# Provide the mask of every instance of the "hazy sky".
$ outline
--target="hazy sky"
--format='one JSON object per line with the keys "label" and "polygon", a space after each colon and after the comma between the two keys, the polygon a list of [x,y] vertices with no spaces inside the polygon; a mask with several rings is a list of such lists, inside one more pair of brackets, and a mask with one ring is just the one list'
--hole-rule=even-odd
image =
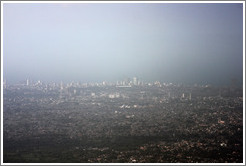
{"label": "hazy sky", "polygon": [[131,78],[136,76],[143,80],[157,80],[166,82],[223,84],[230,83],[230,79],[237,79],[241,84],[243,79],[243,4],[237,4],[125,4],[61,4],[57,3],[51,4],[16,4],[3,4],[3,65],[4,77],[10,82],[28,79],[38,79],[46,81],[62,81],[72,80],[84,82],[99,81],[112,81],[121,80],[127,77]]}

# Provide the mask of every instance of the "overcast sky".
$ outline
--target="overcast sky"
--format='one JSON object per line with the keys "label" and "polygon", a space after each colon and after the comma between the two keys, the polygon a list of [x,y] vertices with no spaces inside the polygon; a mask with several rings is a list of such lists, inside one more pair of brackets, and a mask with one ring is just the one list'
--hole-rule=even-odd
{"label": "overcast sky", "polygon": [[243,9],[242,4],[146,4],[101,4],[61,4],[57,3],[51,4],[40,4],[4,3],[3,8],[3,64],[4,78],[10,82],[32,79],[47,81],[79,81],[83,82],[102,81],[112,81],[121,80],[127,77],[131,78],[136,76],[143,80],[150,81],[157,80],[167,82],[214,84],[229,84],[232,79],[237,79],[238,84],[243,82]]}

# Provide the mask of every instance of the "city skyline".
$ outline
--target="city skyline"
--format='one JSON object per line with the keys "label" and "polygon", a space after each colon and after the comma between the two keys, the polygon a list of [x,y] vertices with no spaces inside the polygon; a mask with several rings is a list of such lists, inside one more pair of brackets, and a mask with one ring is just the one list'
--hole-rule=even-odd
{"label": "city skyline", "polygon": [[[74,84],[81,85],[87,85],[85,84],[92,85],[135,85],[133,86],[140,85],[149,85],[158,84],[169,85],[188,86],[211,86],[220,87],[218,85],[206,83],[207,82],[201,83],[190,83],[176,82],[164,81],[156,80],[152,80],[148,81],[148,80],[141,79],[137,77],[129,78],[131,77],[125,77],[124,79],[120,79],[112,81],[108,80],[98,81],[87,81],[81,82],[83,81],[67,80],[61,80],[57,81],[51,80],[50,81],[38,79],[31,79],[29,78],[20,80],[14,83],[12,82],[9,83],[4,77],[3,79],[3,83],[4,87],[9,86],[21,85],[28,86],[40,84],[40,85],[59,84],[63,84],[70,85]],[[233,78],[228,85],[226,85],[220,86],[223,87],[235,87],[242,88],[242,86],[239,86],[237,80],[233,80]]]}
{"label": "city skyline", "polygon": [[100,82],[105,80],[114,81],[128,77],[132,78],[136,75],[140,78],[149,81],[177,82],[191,84],[198,83],[204,84],[229,85],[233,78],[241,86],[243,81],[243,10],[242,3],[182,3],[178,4],[164,3],[145,4],[141,3],[132,4],[124,3],[117,4],[113,3],[106,4],[102,3],[93,4],[89,3],[48,3],[4,3],[3,8],[3,40],[4,44],[3,59],[3,76],[10,82],[16,82],[27,78],[40,79],[48,81],[72,80],[84,82]]}
{"label": "city skyline", "polygon": [[12,2],[2,1],[1,6],[2,16],[1,39],[2,43],[1,112],[1,164],[33,164],[44,163],[52,165],[62,163],[70,164],[87,163],[110,163],[114,165],[122,163],[172,164],[193,163],[239,163],[245,163],[245,79],[245,57],[245,28],[245,1],[227,2],[198,2],[130,1],[108,1],[80,2],[76,1],[50,2]]}
{"label": "city skyline", "polygon": [[[57,163],[154,163],[188,163],[244,163],[244,142],[243,123],[244,117],[243,92],[242,88],[203,86],[182,86],[171,84],[165,85],[157,82],[153,84],[116,86],[105,83],[99,84],[79,84],[75,83],[67,84],[46,84],[39,81],[34,84],[26,79],[26,84],[10,86],[3,88],[3,163],[47,163],[52,164]],[[134,77],[132,84],[137,82]]]}

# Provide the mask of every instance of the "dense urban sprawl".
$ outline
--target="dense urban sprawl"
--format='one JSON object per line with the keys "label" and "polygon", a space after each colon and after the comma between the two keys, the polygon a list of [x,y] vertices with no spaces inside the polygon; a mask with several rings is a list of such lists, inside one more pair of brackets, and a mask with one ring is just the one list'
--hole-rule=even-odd
{"label": "dense urban sprawl", "polygon": [[4,84],[3,99],[3,162],[15,163],[36,162],[98,163],[98,162],[121,163],[129,162],[146,163],[186,163],[201,162],[209,163],[213,162],[226,163],[243,162],[243,93],[242,88],[232,87],[215,87],[207,85],[194,85],[190,86],[156,82],[152,83],[143,83],[134,78],[132,82],[102,83],[90,83],[86,84],[76,83],[54,83],[46,84],[39,81],[31,84],[28,80],[25,84],[9,85]]}

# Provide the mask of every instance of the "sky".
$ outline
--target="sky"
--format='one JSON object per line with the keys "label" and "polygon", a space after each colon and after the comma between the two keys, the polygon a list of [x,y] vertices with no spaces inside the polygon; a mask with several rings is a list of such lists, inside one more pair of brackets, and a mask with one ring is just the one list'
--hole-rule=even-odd
{"label": "sky", "polygon": [[71,81],[90,82],[115,81],[135,77],[145,81],[155,81],[191,84],[197,83],[202,84],[227,85],[233,79],[242,85],[243,81],[243,5],[230,3],[226,4],[222,3],[179,3],[175,4],[167,3],[150,4],[138,3],[98,3],[94,4],[82,3],[77,4],[67,3],[4,3],[3,8],[3,78],[12,83],[28,79],[48,81]]}

